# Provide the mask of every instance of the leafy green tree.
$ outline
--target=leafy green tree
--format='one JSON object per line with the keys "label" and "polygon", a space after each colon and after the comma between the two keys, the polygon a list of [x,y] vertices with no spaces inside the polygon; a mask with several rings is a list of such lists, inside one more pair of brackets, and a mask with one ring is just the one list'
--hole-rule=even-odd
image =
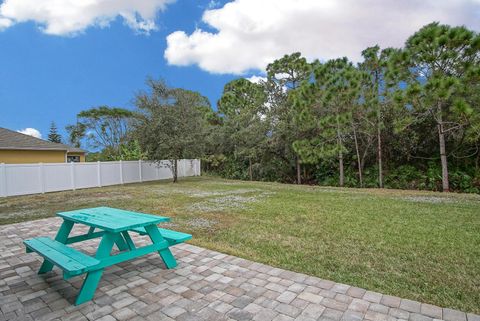
{"label": "leafy green tree", "polygon": [[270,140],[273,144],[273,149],[277,151],[277,155],[287,155],[287,159],[292,159],[296,170],[296,178],[297,184],[301,184],[301,168],[300,159],[293,148],[293,142],[301,137],[302,133],[299,131],[299,127],[295,125],[294,119],[296,115],[296,110],[293,106],[292,101],[289,97],[290,92],[295,90],[304,82],[308,82],[312,76],[312,70],[311,66],[299,52],[285,56],[275,61],[267,66],[267,86],[270,109],[268,114],[272,129]]}
{"label": "leafy green tree", "polygon": [[313,163],[334,158],[338,158],[339,185],[344,187],[344,161],[345,155],[348,151],[346,140],[352,131],[352,110],[359,102],[361,74],[355,68],[346,58],[329,60],[326,64],[316,63],[314,69],[315,83],[305,83],[303,88],[296,93],[295,102],[301,112],[297,120],[298,126],[303,126],[305,130],[311,133],[310,138],[297,140],[294,144],[295,149],[305,162]]}
{"label": "leafy green tree", "polygon": [[77,114],[78,123],[77,125],[84,129],[83,132],[86,133],[86,138],[92,147],[108,150],[108,153],[114,156],[120,154],[120,147],[124,144],[126,144],[129,138],[130,126],[134,115],[132,111],[122,108],[103,106],[97,107],[82,111]]}
{"label": "leafy green tree", "polygon": [[393,50],[391,49],[380,50],[378,45],[366,49],[361,53],[365,60],[358,66],[366,75],[363,96],[367,114],[365,115],[364,119],[374,131],[374,135],[376,139],[376,153],[378,169],[378,186],[382,189],[384,185],[383,178],[383,169],[384,165],[382,153],[383,151],[383,137],[382,133],[385,127],[386,119],[388,112],[392,105],[391,100],[391,88],[392,84],[387,80],[386,75],[388,68],[388,62]]}
{"label": "leafy green tree", "polygon": [[120,146],[120,155],[115,155],[114,160],[132,161],[137,160],[143,160],[147,159],[147,153],[144,152],[141,147],[138,141],[139,140],[132,140],[128,142],[127,143]]}
{"label": "leafy green tree", "polygon": [[62,138],[60,134],[58,132],[55,122],[52,121],[50,127],[49,133],[48,136],[48,140],[51,142],[57,143],[61,143],[62,142]]}
{"label": "leafy green tree", "polygon": [[304,57],[302,57],[299,51],[276,60],[267,66],[267,71],[268,79],[276,84],[278,88],[278,90],[283,91],[293,90],[297,88],[305,81],[310,79],[312,70],[310,65]]}
{"label": "leafy green tree", "polygon": [[205,129],[207,125],[205,111],[211,108],[207,98],[195,92],[178,88],[170,88],[162,81],[148,79],[149,92],[144,92],[137,94],[135,102],[138,112],[135,123],[135,135],[142,149],[148,156],[152,160],[159,162],[163,160],[171,160],[167,166],[172,170],[173,182],[178,182],[178,160],[186,158],[199,158],[203,156],[205,148]]}
{"label": "leafy green tree", "polygon": [[105,106],[102,106],[82,111],[77,114],[77,124],[65,126],[69,137],[69,143],[73,146],[80,147],[82,140],[86,139],[89,146],[100,151],[96,155],[103,160],[110,160],[120,158],[121,150],[121,146],[129,143],[130,138],[131,124],[134,114],[132,111],[125,109]]}
{"label": "leafy green tree", "polygon": [[253,181],[253,164],[265,148],[266,136],[268,129],[268,125],[266,121],[266,95],[264,89],[261,85],[253,83],[243,78],[240,78],[227,83],[224,88],[223,94],[218,103],[218,108],[219,112],[223,117],[223,128],[226,141],[230,141],[230,147],[234,157],[248,160],[248,177]]}
{"label": "leafy green tree", "polygon": [[405,90],[400,88],[397,93],[397,99],[405,109],[410,111],[411,117],[403,120],[402,127],[405,128],[412,124],[427,121],[433,122],[436,127],[436,134],[438,138],[438,147],[441,164],[442,189],[446,192],[450,190],[448,166],[448,138],[452,139],[451,145],[455,144],[454,139],[456,134],[467,126],[473,110],[462,94],[464,84],[462,80],[474,66],[478,66],[480,57],[480,38],[478,34],[463,27],[454,27],[432,23],[422,28],[407,40],[405,48],[391,60],[390,66],[394,75],[402,75],[407,86]]}
{"label": "leafy green tree", "polygon": [[86,158],[87,162],[96,161],[129,161],[144,160],[148,159],[147,153],[143,151],[140,145],[137,140],[132,139],[125,144],[120,145],[120,154],[112,153],[110,149],[105,149],[101,151],[88,153]]}
{"label": "leafy green tree", "polygon": [[[475,162],[475,172],[480,173],[480,66],[478,63],[475,67],[474,65],[465,76],[462,83],[467,85],[463,86],[464,91],[463,94],[468,104],[472,109],[471,116],[469,119],[469,125],[465,130],[465,143],[470,145],[470,147],[466,152],[467,155],[476,155]],[[468,157],[462,157],[467,159]]]}
{"label": "leafy green tree", "polygon": [[85,138],[86,132],[86,128],[85,124],[77,122],[76,124],[72,125],[68,125],[67,124],[66,129],[68,133],[68,143],[72,146],[78,148],[82,147],[81,146],[82,139]]}

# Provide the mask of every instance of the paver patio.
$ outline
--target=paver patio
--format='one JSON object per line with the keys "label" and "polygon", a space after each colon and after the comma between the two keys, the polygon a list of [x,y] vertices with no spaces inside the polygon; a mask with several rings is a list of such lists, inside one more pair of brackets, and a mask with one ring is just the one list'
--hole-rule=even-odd
{"label": "paver patio", "polygon": [[[166,270],[158,254],[153,254],[106,269],[93,301],[77,306],[72,304],[83,279],[77,278],[65,281],[58,269],[40,277],[36,273],[42,261],[38,255],[32,253],[26,254],[22,240],[37,236],[54,236],[61,222],[58,217],[22,223],[0,226],[0,320],[228,320],[306,320],[408,320],[417,321],[440,319],[451,321],[480,321],[480,316],[403,299],[280,269],[187,244],[173,246],[173,252],[180,266],[172,270]],[[98,239],[82,243],[81,249],[93,254]],[[141,244],[145,238],[137,235],[132,235],[135,241]],[[75,227],[74,231],[85,232],[82,228]]]}

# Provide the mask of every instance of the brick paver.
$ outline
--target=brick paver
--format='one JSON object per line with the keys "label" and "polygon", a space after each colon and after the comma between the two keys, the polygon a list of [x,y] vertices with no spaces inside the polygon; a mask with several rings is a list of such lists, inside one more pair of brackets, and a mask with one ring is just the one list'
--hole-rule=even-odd
{"label": "brick paver", "polygon": [[[58,269],[41,276],[35,274],[41,263],[40,257],[34,253],[26,254],[21,240],[37,236],[54,236],[61,221],[56,218],[2,226],[0,233],[0,321],[11,320],[102,320],[106,321],[125,320],[257,320],[261,321],[276,320],[315,320],[376,321],[387,320],[430,321],[437,320],[460,321],[480,321],[480,316],[374,292],[273,267],[186,244],[175,246],[172,251],[180,264],[174,270],[166,270],[159,256],[153,254],[106,269],[93,301],[79,306],[71,305],[83,280],[79,277],[64,281]],[[90,254],[94,253],[99,240],[92,240],[75,246]],[[144,237],[136,235],[133,240],[139,245],[147,241]],[[75,227],[76,231],[84,233],[85,229]]]}

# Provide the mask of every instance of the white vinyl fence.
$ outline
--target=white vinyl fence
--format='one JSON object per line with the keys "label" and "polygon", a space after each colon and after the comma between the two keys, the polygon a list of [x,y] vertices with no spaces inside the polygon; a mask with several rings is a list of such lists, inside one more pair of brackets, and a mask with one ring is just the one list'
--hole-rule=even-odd
{"label": "white vinyl fence", "polygon": [[[156,162],[141,161],[134,161],[92,162],[74,163],[50,163],[28,164],[0,164],[0,197],[61,191],[130,183],[167,179],[172,178],[172,173],[169,167],[169,161]],[[178,177],[200,176],[200,160],[178,160]]]}

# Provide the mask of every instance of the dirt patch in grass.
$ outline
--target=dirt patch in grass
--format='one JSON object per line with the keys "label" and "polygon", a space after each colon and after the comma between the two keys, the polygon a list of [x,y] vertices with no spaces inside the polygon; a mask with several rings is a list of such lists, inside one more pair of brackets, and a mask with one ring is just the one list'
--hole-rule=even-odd
{"label": "dirt patch in grass", "polygon": [[426,196],[410,196],[402,198],[402,199],[407,201],[421,203],[441,204],[442,203],[454,203],[458,202],[458,200],[453,198],[444,197]]}
{"label": "dirt patch in grass", "polygon": [[214,220],[202,218],[193,218],[189,220],[185,223],[191,228],[196,229],[211,229],[219,222]]}
{"label": "dirt patch in grass", "polygon": [[250,204],[256,203],[268,196],[274,194],[273,192],[264,192],[258,193],[258,191],[253,191],[256,192],[252,196],[234,195],[235,194],[253,193],[252,190],[236,190],[223,193],[217,191],[217,195],[225,195],[220,197],[209,198],[206,200],[189,205],[187,208],[188,211],[213,212],[223,212],[234,209],[237,210],[242,210],[247,209]]}

